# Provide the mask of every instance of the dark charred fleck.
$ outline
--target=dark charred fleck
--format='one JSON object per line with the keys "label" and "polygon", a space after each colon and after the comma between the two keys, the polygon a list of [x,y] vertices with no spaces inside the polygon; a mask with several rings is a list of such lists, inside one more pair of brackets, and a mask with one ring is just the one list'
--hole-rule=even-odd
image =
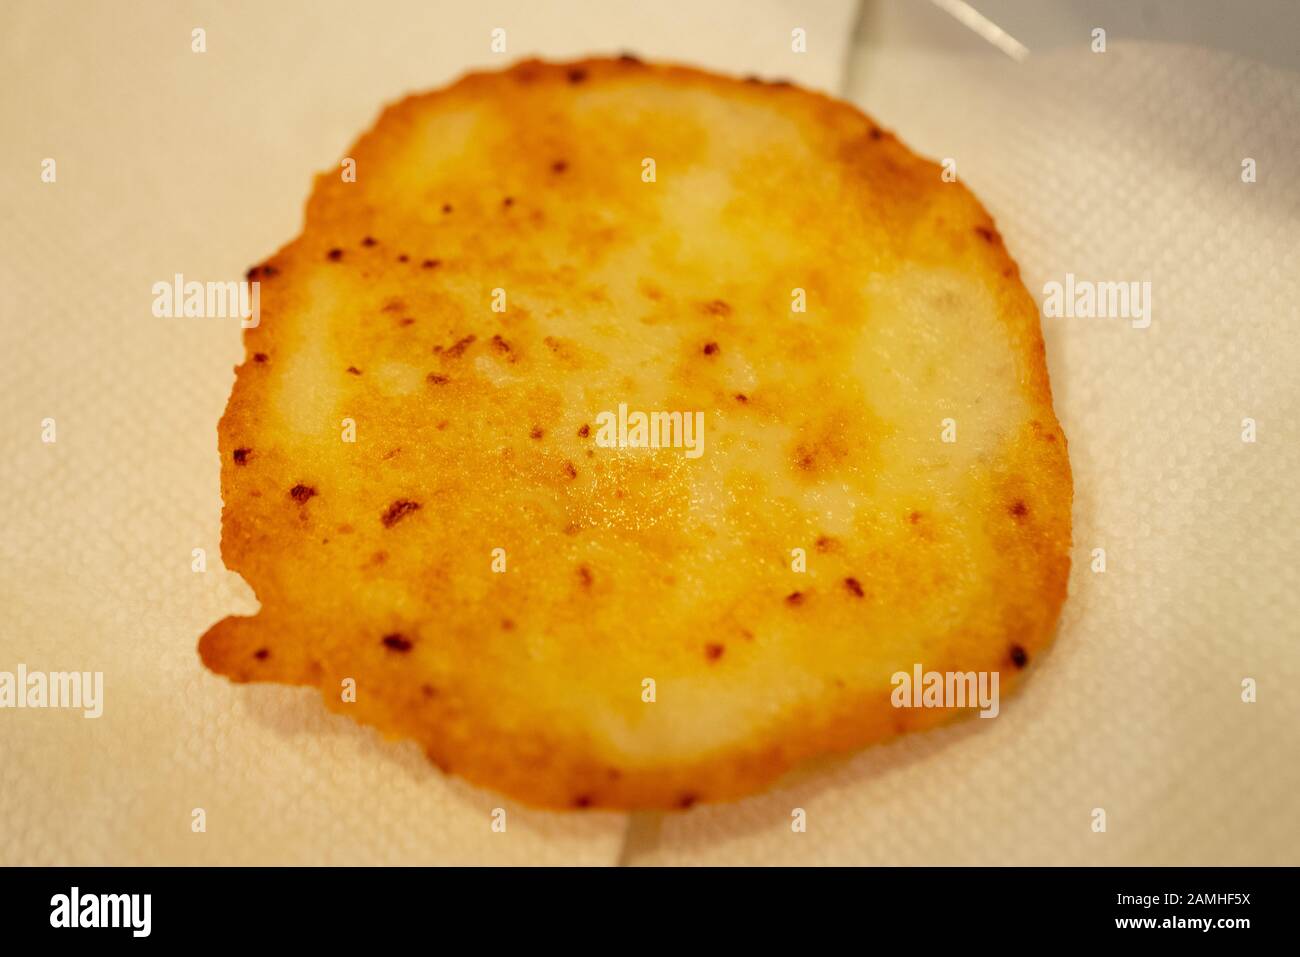
{"label": "dark charred fleck", "polygon": [[1010,653],[1010,657],[1013,664],[1018,668],[1024,668],[1028,661],[1028,655],[1024,648],[1018,644],[1011,645]]}
{"label": "dark charred fleck", "polygon": [[796,591],[786,596],[785,601],[788,605],[797,606],[804,604],[805,596],[800,592]]}
{"label": "dark charred fleck", "polygon": [[491,344],[496,351],[503,353],[509,353],[512,351],[508,342],[499,334],[494,334],[491,340]]}
{"label": "dark charred fleck", "polygon": [[453,210],[453,206],[449,203],[444,203],[441,208],[442,214],[450,214]]}
{"label": "dark charred fleck", "polygon": [[592,796],[584,794],[576,796],[573,800],[573,806],[576,808],[589,808],[593,802]]}
{"label": "dark charred fleck", "polygon": [[710,643],[705,646],[705,656],[710,661],[715,661],[719,659],[725,651],[725,646],[717,643]]}
{"label": "dark charred fleck", "polygon": [[400,254],[398,257],[398,262],[405,263],[409,262],[409,255],[405,254]]}
{"label": "dark charred fleck", "polygon": [[748,402],[748,397],[743,393],[737,393],[734,398],[739,402],[743,404]]}
{"label": "dark charred fleck", "polygon": [[234,462],[239,465],[244,465],[247,461],[252,449],[245,447],[234,450],[233,455]]}
{"label": "dark charred fleck", "polygon": [[980,226],[975,228],[976,234],[980,236],[986,243],[993,243],[996,235],[994,231],[986,227]]}
{"label": "dark charred fleck", "polygon": [[350,374],[359,376],[363,373],[358,368],[354,366],[349,366],[346,371]]}
{"label": "dark charred fleck", "polygon": [[623,52],[618,57],[619,61],[628,64],[639,64],[643,61],[637,56],[629,52]]}
{"label": "dark charred fleck", "polygon": [[590,426],[587,424],[585,424],[580,427],[577,434],[581,437],[588,437],[590,433]]}
{"label": "dark charred fleck", "polygon": [[1018,499],[1009,506],[1009,513],[1018,519],[1024,518],[1028,514],[1029,508],[1023,500]]}
{"label": "dark charred fleck", "polygon": [[567,79],[570,84],[579,84],[586,80],[588,75],[586,70],[581,68],[571,68],[567,74]]}
{"label": "dark charred fleck", "polygon": [[719,345],[715,342],[709,342],[704,345],[703,352],[706,355],[715,355],[719,350]]}
{"label": "dark charred fleck", "polygon": [[254,354],[253,358],[255,362],[260,363],[264,363],[267,361],[268,357],[266,353],[259,352]]}
{"label": "dark charred fleck", "polygon": [[869,135],[871,140],[876,141],[882,139],[883,133],[880,128],[873,126],[870,130]]}
{"label": "dark charred fleck", "polygon": [[592,572],[584,565],[578,567],[577,573],[580,581],[584,588],[588,588],[592,585],[593,577]]}
{"label": "dark charred fleck", "polygon": [[344,253],[342,249],[338,248],[334,248],[328,251],[327,257],[331,261],[338,261],[342,259]]}
{"label": "dark charred fleck", "polygon": [[863,589],[859,581],[851,576],[844,579],[844,584],[847,590],[857,597],[863,597],[864,593]]}
{"label": "dark charred fleck", "polygon": [[421,267],[425,269],[434,269],[441,265],[441,261],[437,259],[426,259],[422,261]]}
{"label": "dark charred fleck", "polygon": [[815,545],[819,552],[824,553],[832,549],[836,544],[834,539],[828,536],[823,535],[816,540]]}
{"label": "dark charred fleck", "polygon": [[305,503],[311,498],[317,494],[316,488],[299,483],[289,490],[290,497],[299,504]]}
{"label": "dark charred fleck", "polygon": [[413,642],[409,639],[399,633],[392,633],[382,637],[382,644],[387,648],[391,650],[404,653],[410,651],[413,646]]}
{"label": "dark charred fleck", "polygon": [[510,196],[505,196],[502,201],[502,205],[507,208],[513,206],[514,202],[514,198]]}
{"label": "dark charred fleck", "polygon": [[688,809],[694,805],[699,800],[698,795],[691,793],[684,793],[679,799],[677,803],[678,807],[682,809]]}
{"label": "dark charred fleck", "polygon": [[254,657],[258,660],[265,660],[269,658],[270,652],[268,648],[260,648],[254,652]]}
{"label": "dark charred fleck", "polygon": [[362,239],[362,245],[368,247],[372,247],[377,244],[377,240],[370,236],[367,236]]}
{"label": "dark charred fleck", "polygon": [[561,159],[553,162],[551,166],[552,171],[558,173],[562,173],[566,171],[568,167],[567,161]]}
{"label": "dark charred fleck", "polygon": [[381,520],[384,527],[391,527],[407,515],[421,508],[420,503],[409,500],[401,499],[393,502],[382,516]]}
{"label": "dark charred fleck", "polygon": [[434,353],[443,353],[447,356],[453,358],[457,358],[463,354],[470,345],[476,341],[476,335],[470,334],[459,340],[449,347],[435,346]]}

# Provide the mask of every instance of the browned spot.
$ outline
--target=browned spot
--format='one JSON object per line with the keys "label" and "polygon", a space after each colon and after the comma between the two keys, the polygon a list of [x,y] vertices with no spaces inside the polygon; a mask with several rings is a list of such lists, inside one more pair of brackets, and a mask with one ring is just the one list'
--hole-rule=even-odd
{"label": "browned spot", "polygon": [[444,384],[449,381],[449,377],[445,375],[436,373],[430,373],[427,377],[427,381],[433,384]]}
{"label": "browned spot", "polygon": [[529,433],[531,438],[536,439],[541,439],[544,434],[544,430],[539,426],[533,426]]}
{"label": "browned spot", "polygon": [[414,318],[409,317],[405,317],[399,320],[399,325],[404,327],[412,325],[415,321]]}
{"label": "browned spot", "polygon": [[1009,506],[1008,510],[1011,515],[1019,520],[1023,520],[1028,515],[1029,509],[1026,503],[1022,499],[1017,499]]}
{"label": "browned spot", "polygon": [[803,604],[805,600],[804,593],[796,591],[786,596],[785,601],[789,606],[799,606]]}
{"label": "browned spot", "polygon": [[579,429],[577,434],[581,437],[585,438],[589,436],[590,432],[590,426],[587,424],[583,424]]}
{"label": "browned spot", "polygon": [[577,575],[583,588],[589,589],[592,585],[593,579],[592,573],[588,567],[584,565],[580,565],[577,570]]}
{"label": "browned spot", "polygon": [[626,64],[638,65],[642,62],[639,57],[629,52],[623,52],[618,57],[619,61]]}
{"label": "browned spot", "polygon": [[252,450],[250,448],[242,447],[233,451],[233,459],[236,464],[241,465],[245,465]]}
{"label": "browned spot", "polygon": [[858,597],[863,597],[864,593],[863,589],[859,581],[851,576],[844,579],[844,584],[848,591]]}
{"label": "browned spot", "polygon": [[253,358],[255,362],[260,363],[265,363],[268,358],[267,353],[259,352],[254,354]]}
{"label": "browned spot", "polygon": [[400,254],[398,257],[398,262],[405,263],[409,262],[409,255],[405,254]]}
{"label": "browned spot", "polygon": [[393,502],[388,508],[381,518],[384,527],[390,527],[407,515],[419,509],[422,505],[410,500],[400,499]]}
{"label": "browned spot", "polygon": [[721,316],[729,316],[732,310],[728,303],[720,299],[716,299],[709,302],[704,305],[704,311],[710,315]]}
{"label": "browned spot", "polygon": [[508,342],[500,335],[496,333],[491,340],[491,344],[494,350],[503,354],[508,354],[512,352],[512,349]]}
{"label": "browned spot", "polygon": [[748,402],[748,398],[745,394],[741,393],[737,393],[734,398],[739,402],[743,404]]}
{"label": "browned spot", "polygon": [[715,342],[707,342],[703,348],[703,353],[706,355],[715,355],[719,350],[719,345]]}
{"label": "browned spot", "polygon": [[725,645],[716,643],[710,643],[705,646],[705,655],[706,659],[712,662],[717,660],[725,653]]}
{"label": "browned spot", "polygon": [[391,313],[403,312],[406,307],[404,301],[398,298],[394,298],[386,301],[382,308],[382,312]]}
{"label": "browned spot", "polygon": [[997,235],[995,231],[987,227],[979,226],[975,227],[975,233],[988,243],[993,243]]}
{"label": "browned spot", "polygon": [[433,269],[439,267],[441,264],[441,260],[433,258],[423,260],[421,266],[425,269]]}
{"label": "browned spot", "polygon": [[570,461],[565,461],[565,471],[570,479],[575,479],[578,473],[575,465]]}
{"label": "browned spot", "polygon": [[515,629],[515,624],[513,620],[509,618],[502,618],[500,624],[501,628],[506,631],[511,631]]}
{"label": "browned spot", "polygon": [[396,447],[386,452],[382,457],[383,460],[390,460],[401,453],[401,447]]}
{"label": "browned spot", "polygon": [[453,206],[449,203],[444,203],[441,208],[442,214],[450,214],[453,210]]}
{"label": "browned spot", "polygon": [[339,248],[334,248],[328,251],[327,257],[331,261],[338,261],[342,259],[343,255],[343,250]]}
{"label": "browned spot", "polygon": [[908,517],[908,521],[912,524],[918,524],[921,520],[923,516],[919,511],[911,511]]}
{"label": "browned spot", "polygon": [[514,203],[514,198],[510,196],[503,197],[502,204],[504,208],[510,208]]}
{"label": "browned spot", "polygon": [[300,504],[304,503],[317,494],[316,488],[299,483],[289,490],[289,494],[292,499]]}
{"label": "browned spot", "polygon": [[883,133],[879,127],[872,126],[869,132],[869,137],[874,141],[878,141],[883,137]]}
{"label": "browned spot", "polygon": [[269,649],[264,647],[265,648],[260,648],[254,652],[254,657],[258,660],[266,660],[270,655]]}
{"label": "browned spot", "polygon": [[413,646],[413,642],[400,633],[391,633],[382,637],[382,645],[391,650],[404,653],[409,651]]}
{"label": "browned spot", "polygon": [[699,800],[699,796],[690,792],[688,792],[681,795],[677,802],[677,806],[681,809],[688,809],[694,805]]}
{"label": "browned spot", "polygon": [[441,354],[449,358],[459,358],[477,338],[474,334],[468,334],[455,342],[450,347],[435,346],[433,350],[435,354]]}
{"label": "browned spot", "polygon": [[421,685],[421,694],[427,699],[431,699],[437,696],[438,690],[435,686],[426,683]]}
{"label": "browned spot", "polygon": [[836,547],[836,540],[829,536],[823,535],[816,540],[815,545],[818,552],[825,553]]}
{"label": "browned spot", "polygon": [[593,802],[593,798],[587,794],[577,795],[573,800],[573,806],[576,808],[587,808],[591,806]]}
{"label": "browned spot", "polygon": [[377,242],[372,236],[367,236],[362,239],[362,245],[368,247],[374,246]]}
{"label": "browned spot", "polygon": [[1013,664],[1018,668],[1024,668],[1028,661],[1028,655],[1024,648],[1018,644],[1013,644],[1010,649],[1010,657]]}
{"label": "browned spot", "polygon": [[583,82],[587,79],[587,70],[580,68],[570,68],[567,73],[567,79],[570,84],[579,84]]}
{"label": "browned spot", "polygon": [[362,374],[358,368],[354,366],[349,366],[346,371],[350,374],[358,376]]}
{"label": "browned spot", "polygon": [[552,171],[556,173],[562,173],[566,171],[568,167],[567,161],[562,159],[558,159],[552,162],[551,167]]}

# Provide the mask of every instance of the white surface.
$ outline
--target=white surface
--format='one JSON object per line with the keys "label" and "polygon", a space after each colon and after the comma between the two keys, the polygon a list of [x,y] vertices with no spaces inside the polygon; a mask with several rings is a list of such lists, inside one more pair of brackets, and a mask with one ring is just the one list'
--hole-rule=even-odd
{"label": "white surface", "polygon": [[[902,44],[864,49],[853,64],[850,96],[922,154],[956,158],[959,174],[990,209],[1033,295],[1068,272],[1093,280],[1152,280],[1154,322],[1144,331],[1116,319],[1046,319],[1049,367],[1075,475],[1075,566],[1058,641],[999,717],[908,738],[800,776],[769,796],[662,818],[637,858],[638,863],[1043,864],[1300,864],[1300,582],[1298,556],[1300,437],[1300,77],[1228,55],[1185,47],[1118,42],[1093,55],[1085,34],[1075,46],[1013,62],[974,39],[971,53]],[[1242,157],[1258,160],[1259,182],[1241,183]],[[1258,443],[1242,444],[1241,419],[1258,419]],[[1094,546],[1109,553],[1105,575],[1088,570]],[[1258,681],[1257,704],[1239,699],[1244,677]],[[791,810],[807,811],[807,833],[791,833]],[[1107,832],[1091,831],[1093,808],[1108,812]]]}

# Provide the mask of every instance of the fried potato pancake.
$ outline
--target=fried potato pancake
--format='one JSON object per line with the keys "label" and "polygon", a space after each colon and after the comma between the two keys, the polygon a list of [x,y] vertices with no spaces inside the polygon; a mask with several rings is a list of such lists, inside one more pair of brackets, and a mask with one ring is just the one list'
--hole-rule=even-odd
{"label": "fried potato pancake", "polygon": [[[1072,487],[1064,437],[1053,410],[1037,310],[990,217],[968,191],[851,106],[781,83],[746,81],[624,57],[558,64],[528,61],[394,104],[347,155],[356,164],[317,176],[301,235],[249,275],[261,283],[261,324],[245,332],[247,354],[219,429],[224,498],[222,556],[255,589],[261,612],[216,623],[198,646],[206,666],[234,680],[316,685],[330,708],[422,746],[438,766],[536,807],[671,808],[751,794],[800,762],[945,721],[960,710],[893,707],[891,676],[900,671],[999,671],[1004,693],[1050,642],[1067,587]],[[654,418],[659,447],[644,447],[635,413],[683,413]]]}

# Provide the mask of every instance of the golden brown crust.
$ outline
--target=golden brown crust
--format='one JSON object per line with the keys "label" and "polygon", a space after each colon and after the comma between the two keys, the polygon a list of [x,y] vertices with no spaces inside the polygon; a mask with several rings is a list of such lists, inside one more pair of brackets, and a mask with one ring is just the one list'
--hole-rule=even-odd
{"label": "golden brown crust", "polygon": [[[330,707],[396,736],[418,739],[438,766],[537,806],[665,809],[746,795],[816,754],[849,750],[951,718],[953,711],[892,708],[890,675],[898,669],[999,670],[1005,693],[1051,641],[1069,570],[1071,480],[1064,439],[1052,407],[1037,310],[989,217],[970,193],[850,106],[788,85],[739,81],[684,67],[595,59],[556,64],[528,61],[393,104],[351,150],[357,181],[318,175],[301,236],[256,269],[263,307],[219,430],[224,495],[222,557],[254,587],[263,610],[218,622],[199,642],[204,664],[234,680],[315,684]],[[705,412],[705,453],[607,449],[595,444],[595,416],[624,402],[632,409]],[[803,289],[808,311],[792,313],[793,290]],[[792,569],[792,549],[805,551],[807,570]],[[496,289],[506,292],[505,312],[491,311]],[[655,702],[643,701],[644,679],[655,680]]]}

